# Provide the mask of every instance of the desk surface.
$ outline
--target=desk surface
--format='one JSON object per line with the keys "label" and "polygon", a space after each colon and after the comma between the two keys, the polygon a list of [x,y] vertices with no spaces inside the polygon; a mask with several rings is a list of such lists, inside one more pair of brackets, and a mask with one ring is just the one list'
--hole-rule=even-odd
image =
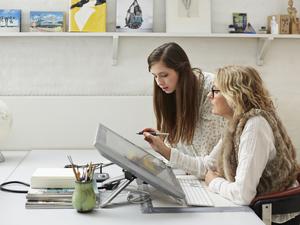
{"label": "desk surface", "polygon": [[[72,209],[25,209],[25,194],[17,194],[4,192],[0,192],[0,223],[4,225],[19,225],[23,223],[31,225],[50,225],[54,224],[75,225],[89,224],[90,225],[98,224],[113,225],[128,224],[132,225],[137,224],[165,224],[176,225],[201,223],[202,225],[209,224],[217,224],[230,225],[241,224],[241,220],[245,225],[252,224],[263,225],[262,221],[251,211],[237,212],[197,212],[199,213],[145,214],[141,213],[140,205],[131,205],[127,204],[119,206],[102,209],[102,208],[95,210],[91,213],[85,214],[81,214]],[[80,163],[105,161],[96,150],[38,150],[40,151],[22,152],[3,152],[7,160],[0,165],[2,177],[2,181],[6,180],[17,180],[29,183],[31,175],[36,168],[41,167],[62,167],[66,164],[68,164],[67,155],[71,155],[75,163]],[[121,168],[112,165],[109,169],[110,175],[113,176],[121,174]]]}
{"label": "desk surface", "polygon": [[1,170],[0,177],[0,181],[1,183],[6,181],[8,178],[14,171],[17,167],[26,157],[30,152],[28,151],[2,151],[3,156],[5,157],[5,161],[1,163],[0,164],[0,172]]}

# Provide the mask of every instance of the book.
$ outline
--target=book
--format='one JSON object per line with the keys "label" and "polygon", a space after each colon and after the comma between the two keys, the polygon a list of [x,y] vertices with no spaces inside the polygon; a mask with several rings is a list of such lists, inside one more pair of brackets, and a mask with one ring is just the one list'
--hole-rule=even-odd
{"label": "book", "polygon": [[116,3],[117,7],[116,30],[118,32],[152,32],[153,30],[153,0],[123,0],[121,1],[117,1]]}
{"label": "book", "polygon": [[36,197],[28,197],[26,196],[27,201],[35,201],[52,202],[72,202],[72,196],[70,197],[66,197],[66,198],[58,196],[52,196],[48,197],[44,196]]}
{"label": "book", "polygon": [[[39,201],[32,200],[28,200],[30,201],[26,201],[25,206],[26,209],[73,209],[72,200],[71,202],[67,202],[61,201],[63,202],[53,201],[45,201],[37,200]],[[100,204],[99,199],[100,198],[96,199],[96,203],[95,208],[99,208]]]}
{"label": "book", "polygon": [[69,25],[69,31],[72,32],[106,32],[106,0],[70,0]]}
{"label": "book", "polygon": [[20,32],[21,30],[21,10],[17,9],[7,9],[9,10],[4,9],[0,9],[0,32]]}
{"label": "book", "polygon": [[75,184],[75,177],[72,168],[37,168],[33,174],[32,173],[31,182],[31,188],[74,188]]}
{"label": "book", "polygon": [[73,208],[72,203],[73,202],[59,202],[55,201],[55,202],[48,201],[44,201],[38,200],[39,201],[30,200],[25,203],[25,208],[28,209],[71,209]]}
{"label": "book", "polygon": [[233,13],[233,23],[235,30],[236,33],[243,33],[247,25],[247,14],[245,13]]}
{"label": "book", "polygon": [[61,32],[65,31],[65,16],[64,12],[48,11],[30,11],[30,24],[29,31],[34,32]]}
{"label": "book", "polygon": [[34,188],[30,187],[26,196],[27,201],[28,200],[32,200],[49,201],[64,201],[69,202],[67,201],[72,201],[72,195],[75,189],[71,188]]}
{"label": "book", "polygon": [[[69,209],[73,208],[72,201],[72,196],[75,188],[35,188],[30,187],[26,196],[27,202],[26,200],[25,207],[27,209]],[[96,204],[95,208],[98,208],[100,204],[100,194],[95,180],[93,180],[93,187],[96,197]]]}

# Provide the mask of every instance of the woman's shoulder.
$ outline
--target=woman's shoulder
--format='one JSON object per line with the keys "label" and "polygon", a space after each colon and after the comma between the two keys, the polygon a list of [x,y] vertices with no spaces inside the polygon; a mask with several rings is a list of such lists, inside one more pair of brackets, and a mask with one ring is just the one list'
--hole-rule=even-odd
{"label": "woman's shoulder", "polygon": [[244,130],[247,131],[249,130],[254,131],[260,133],[266,133],[264,132],[272,133],[272,129],[270,125],[266,119],[262,116],[261,115],[257,115],[248,119],[245,125]]}

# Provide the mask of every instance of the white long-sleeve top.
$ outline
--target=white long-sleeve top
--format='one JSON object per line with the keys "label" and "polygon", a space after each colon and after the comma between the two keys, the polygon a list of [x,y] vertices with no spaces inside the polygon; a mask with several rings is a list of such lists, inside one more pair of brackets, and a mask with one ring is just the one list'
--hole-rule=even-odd
{"label": "white long-sleeve top", "polygon": [[[235,182],[230,182],[223,178],[219,177],[212,180],[209,185],[210,190],[219,194],[237,204],[242,205],[249,205],[256,195],[256,190],[261,176],[266,166],[266,164],[276,156],[275,142],[272,130],[266,119],[261,116],[256,116],[249,119],[246,123],[240,138],[240,143],[238,153],[238,164],[235,178]],[[182,153],[175,149],[171,149],[170,161],[169,163],[174,166],[178,167],[203,179],[205,176],[208,169],[215,171],[217,166],[216,165],[218,154],[221,149],[221,144],[222,140],[220,140],[209,155],[202,157],[192,157]],[[300,212],[294,213],[272,215],[272,221],[278,223],[283,223],[300,214]],[[296,180],[292,187],[300,185]]]}
{"label": "white long-sleeve top", "polygon": [[[252,200],[256,195],[256,189],[262,174],[269,160],[272,160],[276,154],[276,150],[274,144],[274,136],[271,128],[267,121],[262,116],[257,116],[249,119],[246,124],[240,138],[240,143],[238,153],[238,164],[235,178],[235,182],[230,182],[221,177],[212,180],[208,187],[215,192],[237,204],[242,205],[249,205]],[[186,172],[191,173],[203,179],[208,169],[215,171],[218,154],[221,149],[221,139],[209,155],[202,157],[192,157],[182,153],[175,149],[171,149],[170,164],[185,170]]]}

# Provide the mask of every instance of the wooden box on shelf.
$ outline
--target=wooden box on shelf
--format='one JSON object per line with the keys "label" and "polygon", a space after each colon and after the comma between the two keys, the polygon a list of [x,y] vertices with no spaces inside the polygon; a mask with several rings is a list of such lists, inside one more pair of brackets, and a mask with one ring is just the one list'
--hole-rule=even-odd
{"label": "wooden box on shelf", "polygon": [[298,18],[296,18],[296,23],[294,22],[292,22],[290,28],[291,26],[291,34],[300,34],[300,19]]}
{"label": "wooden box on shelf", "polygon": [[279,34],[289,34],[290,32],[290,16],[288,15],[270,15],[272,16],[268,16],[268,33],[271,33],[271,21],[273,16],[275,16],[276,20],[276,21],[278,24]]}

